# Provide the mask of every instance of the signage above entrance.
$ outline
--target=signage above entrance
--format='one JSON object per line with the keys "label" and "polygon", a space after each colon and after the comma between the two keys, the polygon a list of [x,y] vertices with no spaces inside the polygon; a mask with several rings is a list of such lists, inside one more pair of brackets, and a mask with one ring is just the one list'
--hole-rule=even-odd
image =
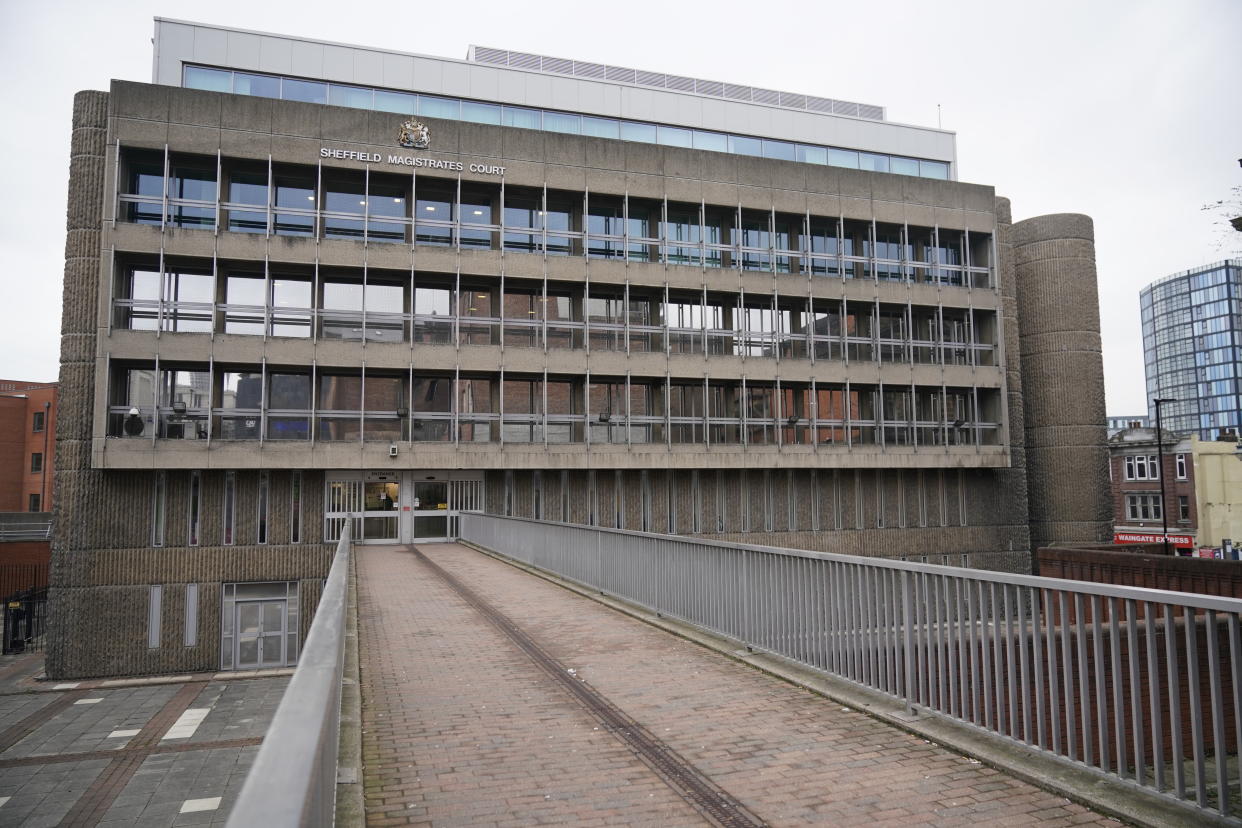
{"label": "signage above entrance", "polygon": [[[1116,532],[1114,538],[1114,544],[1143,543],[1163,543],[1165,537],[1159,533],[1150,534],[1146,533]],[[1194,540],[1193,536],[1169,534],[1168,539],[1169,543],[1174,546],[1190,548],[1194,546]]]}
{"label": "signage above entrance", "polygon": [[462,162],[418,156],[390,154],[386,156],[377,152],[321,147],[319,152],[320,158],[359,161],[370,163],[380,163],[417,168],[427,168],[461,172],[466,171],[477,174],[499,176],[504,176],[506,167],[498,165],[475,163],[466,164]]}

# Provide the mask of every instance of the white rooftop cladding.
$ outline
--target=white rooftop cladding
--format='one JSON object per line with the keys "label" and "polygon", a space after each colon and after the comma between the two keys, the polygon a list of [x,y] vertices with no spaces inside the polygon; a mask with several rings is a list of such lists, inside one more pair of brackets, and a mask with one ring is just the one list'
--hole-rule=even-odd
{"label": "white rooftop cladding", "polygon": [[[156,17],[153,82],[181,87],[185,63],[338,82],[650,122],[943,161],[950,165],[950,178],[956,178],[956,136],[952,131],[895,123],[856,115],[830,114],[781,104],[781,92],[774,103],[762,102],[768,90],[754,89],[749,101],[640,83],[578,76],[548,70],[405,53]],[[883,109],[862,105],[870,115]]]}
{"label": "white rooftop cladding", "polygon": [[883,107],[860,103],[740,85],[711,80],[653,72],[631,68],[471,45],[467,57],[468,61],[537,70],[563,75],[601,79],[609,81],[699,94],[719,98],[754,102],[790,108],[880,120],[886,119]]}

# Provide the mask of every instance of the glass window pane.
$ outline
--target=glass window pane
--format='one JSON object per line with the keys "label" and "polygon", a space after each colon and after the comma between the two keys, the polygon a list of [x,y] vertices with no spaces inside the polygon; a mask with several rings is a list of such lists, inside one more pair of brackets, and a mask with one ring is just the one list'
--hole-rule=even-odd
{"label": "glass window pane", "polygon": [[923,160],[919,162],[921,176],[923,177],[947,180],[948,176],[948,163]]}
{"label": "glass window pane", "polygon": [[312,283],[308,280],[304,280],[284,278],[272,278],[273,304],[278,307],[299,308],[311,308],[311,301]]}
{"label": "glass window pane", "polygon": [[540,110],[508,106],[504,106],[502,112],[502,125],[530,129],[540,129],[542,124],[542,114]]}
{"label": "glass window pane", "polygon": [[413,411],[447,413],[451,411],[451,394],[452,380],[448,378],[421,376],[416,375],[414,379],[413,396]]}
{"label": "glass window pane", "polygon": [[362,310],[363,292],[363,284],[356,282],[328,282],[323,285],[323,310],[342,310],[357,311]]}
{"label": "glass window pane", "polygon": [[187,88],[221,92],[232,92],[232,73],[227,71],[190,66],[184,68],[184,86]]}
{"label": "glass window pane", "polygon": [[571,134],[580,134],[580,119],[579,115],[555,112],[544,112],[543,127],[545,131],[550,131]]}
{"label": "glass window pane", "polygon": [[781,141],[763,140],[763,154],[765,158],[794,161],[795,159],[795,146],[791,143]]}
{"label": "glass window pane", "polygon": [[762,157],[762,142],[758,139],[731,135],[729,138],[729,151],[736,154],[755,156]]}
{"label": "glass window pane", "polygon": [[421,287],[415,289],[414,313],[421,315],[435,315],[446,316],[450,313],[451,301],[451,290],[443,288],[425,288]]}
{"label": "glass window pane", "polygon": [[249,372],[231,372],[225,371],[223,375],[221,407],[228,409],[259,409],[262,403],[262,374]]}
{"label": "glass window pane", "polygon": [[828,149],[829,165],[844,168],[858,169],[859,165],[858,153],[855,151],[850,151],[830,148]]}
{"label": "glass window pane", "polygon": [[366,310],[371,311],[389,313],[400,313],[404,311],[403,288],[399,285],[392,285],[371,283],[366,286],[365,305]]}
{"label": "glass window pane", "polygon": [[129,194],[162,197],[164,193],[164,174],[162,162],[154,160],[132,160],[129,164]]}
{"label": "glass window pane", "polygon": [[663,125],[659,125],[657,132],[657,142],[662,145],[685,147],[693,147],[693,134],[691,130]]}
{"label": "glass window pane", "polygon": [[226,300],[228,304],[250,305],[263,306],[265,282],[263,276],[242,276],[232,275],[227,277],[226,286]]}
{"label": "glass window pane", "polygon": [[590,136],[617,139],[620,132],[620,126],[618,120],[598,118],[588,116],[582,116],[581,134]]}
{"label": "glass window pane", "polygon": [[828,162],[828,156],[827,149],[823,147],[810,146],[804,145],[798,145],[796,157],[798,161],[826,165]]}
{"label": "glass window pane", "polygon": [[287,207],[301,209],[315,209],[315,180],[312,173],[278,173],[274,176],[275,191],[275,205],[279,207]]}
{"label": "glass window pane", "polygon": [[234,76],[234,94],[241,94],[274,98],[280,98],[281,79],[277,77],[237,72]]}
{"label": "glass window pane", "polygon": [[208,169],[188,167],[177,164],[172,167],[169,191],[169,198],[207,201],[214,201],[216,192],[216,175],[214,169]]}
{"label": "glass window pane", "polygon": [[416,202],[415,219],[422,220],[449,221],[453,220],[452,209],[455,188],[442,181],[431,179],[426,180],[420,179],[416,185]]}
{"label": "glass window pane", "polygon": [[460,108],[460,103],[458,99],[445,98],[423,95],[419,99],[419,114],[430,117],[449,119],[455,120],[459,118]]}
{"label": "glass window pane", "polygon": [[354,375],[325,375],[320,377],[320,393],[317,407],[322,410],[342,410],[353,411],[360,410],[361,400],[361,377]]}
{"label": "glass window pane", "polygon": [[284,78],[282,85],[282,93],[281,97],[285,100],[289,100],[323,104],[327,102],[327,83],[306,81]]}
{"label": "glass window pane", "polygon": [[620,121],[620,136],[622,140],[649,143],[656,143],[656,126],[652,124],[624,121]]}
{"label": "glass window pane", "polygon": [[406,192],[408,185],[408,181],[387,180],[381,179],[379,175],[372,174],[369,184],[370,188],[367,207],[367,212],[372,216],[381,216],[403,218],[407,217],[406,204]]}
{"label": "glass window pane", "polygon": [[722,152],[728,152],[728,139],[726,135],[719,133],[695,130],[693,137],[694,149]]}
{"label": "glass window pane", "polygon": [[460,200],[460,215],[463,222],[474,224],[492,224],[492,193],[484,190],[476,190],[463,184]]}
{"label": "glass window pane", "polygon": [[130,298],[137,300],[157,301],[159,297],[159,276],[158,272],[135,269],[132,274]]}
{"label": "glass window pane", "polygon": [[868,153],[860,153],[860,169],[881,172],[889,172],[889,157],[885,155],[880,155]]}
{"label": "glass window pane", "polygon": [[307,410],[311,408],[310,376],[303,374],[285,374],[275,373],[269,375],[269,398],[268,405],[270,409],[283,410]]}
{"label": "glass window pane", "polygon": [[487,124],[501,124],[501,109],[500,105],[480,103],[469,101],[461,101],[461,118],[465,121]]}
{"label": "glass window pane", "polygon": [[360,173],[356,176],[344,177],[324,177],[325,204],[327,211],[334,212],[360,214],[364,212],[365,202],[365,176]]}
{"label": "glass window pane", "polygon": [[891,157],[890,162],[891,173],[915,176],[919,175],[919,162],[914,159],[895,157]]}
{"label": "glass window pane", "polygon": [[228,199],[230,203],[254,205],[267,205],[267,176],[266,171],[250,171],[234,170],[229,177]]}
{"label": "glass window pane", "polygon": [[332,105],[366,109],[371,109],[373,101],[373,91],[368,88],[349,86],[332,83],[329,87],[329,103]]}
{"label": "glass window pane", "polygon": [[374,105],[375,110],[413,115],[417,107],[417,96],[409,93],[375,90]]}
{"label": "glass window pane", "polygon": [[167,291],[166,299],[171,302],[185,302],[208,303],[214,302],[214,281],[211,274],[182,273],[173,271],[166,273]]}

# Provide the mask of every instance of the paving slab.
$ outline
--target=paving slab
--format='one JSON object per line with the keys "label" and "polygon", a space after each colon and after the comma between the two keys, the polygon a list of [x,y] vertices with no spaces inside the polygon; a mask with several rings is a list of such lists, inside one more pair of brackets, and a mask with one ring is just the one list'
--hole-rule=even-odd
{"label": "paving slab", "polygon": [[[288,681],[288,671],[245,678],[201,676],[150,677],[72,682],[36,681],[27,661],[0,678],[0,736],[10,735],[0,756],[0,826],[135,826],[224,825]],[[197,717],[199,721],[190,733],[185,721]]]}
{"label": "paving slab", "polygon": [[463,546],[419,545],[430,566],[408,549],[361,547],[357,553],[365,799],[368,824],[388,824],[705,824],[704,815],[545,671],[436,572],[440,567],[537,644],[541,652],[633,722],[680,762],[736,801],[758,821],[772,825],[925,825],[1038,822],[1056,825],[1112,823],[1109,819],[928,742],[659,630]]}

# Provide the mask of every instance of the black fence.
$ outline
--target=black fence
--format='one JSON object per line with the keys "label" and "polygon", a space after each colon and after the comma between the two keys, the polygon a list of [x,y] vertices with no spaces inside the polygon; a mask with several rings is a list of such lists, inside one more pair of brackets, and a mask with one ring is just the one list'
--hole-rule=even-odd
{"label": "black fence", "polygon": [[21,592],[32,590],[44,589],[48,586],[49,567],[47,563],[32,564],[18,563],[0,564],[0,597],[8,596]]}
{"label": "black fence", "polygon": [[47,618],[47,587],[34,590],[27,590],[10,595],[4,602],[3,611],[3,655],[19,653],[43,651]]}

